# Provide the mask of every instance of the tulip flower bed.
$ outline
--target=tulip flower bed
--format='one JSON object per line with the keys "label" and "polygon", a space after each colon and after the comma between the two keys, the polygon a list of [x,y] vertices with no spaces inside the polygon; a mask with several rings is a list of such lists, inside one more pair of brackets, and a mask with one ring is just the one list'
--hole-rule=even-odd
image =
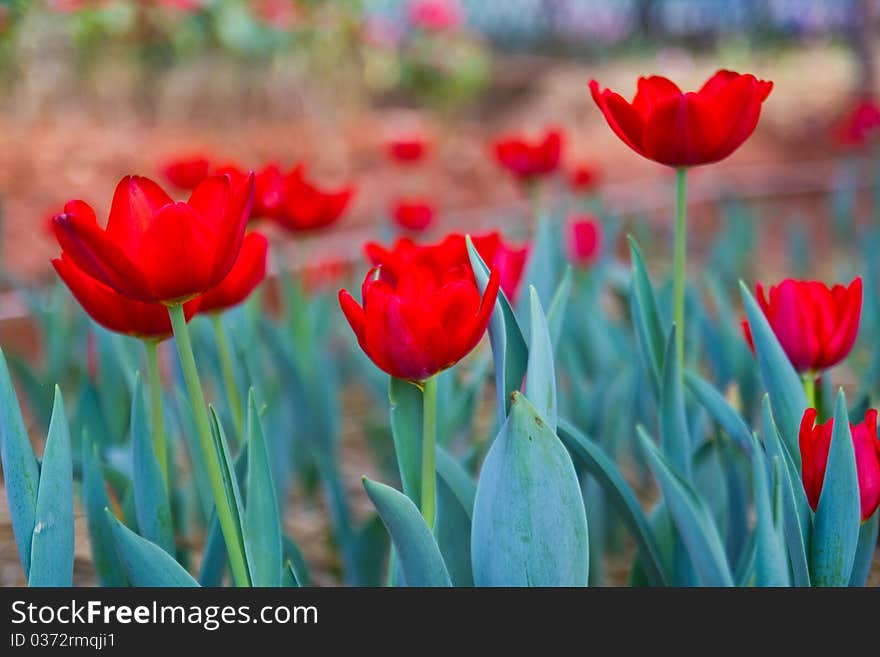
{"label": "tulip flower bed", "polygon": [[[502,228],[424,237],[439,221],[428,191],[408,182],[431,152],[430,139],[398,134],[385,147],[401,185],[386,211],[393,230],[362,245],[363,259],[290,269],[277,253],[306,244],[344,216],[360,190],[353,184],[323,185],[306,168],[267,161],[251,168],[193,153],[165,162],[161,181],[133,173],[119,180],[111,199],[72,199],[51,219],[59,283],[47,290],[19,289],[41,337],[42,363],[0,350],[0,455],[20,574],[29,586],[67,586],[80,581],[76,557],[86,539],[97,584],[108,586],[303,586],[333,582],[356,586],[863,586],[870,582],[880,523],[880,447],[875,406],[880,377],[876,292],[880,277],[877,228],[846,225],[847,256],[827,264],[835,280],[756,280],[749,274],[756,220],[748,205],[719,203],[725,227],[711,242],[705,266],[688,268],[688,178],[733,154],[753,133],[774,86],[752,75],[720,70],[693,93],[660,76],[643,78],[622,95],[593,80],[585,89],[609,128],[633,153],[674,171],[669,248],[643,228],[609,212],[596,193],[597,170],[584,165],[560,172],[565,136],[553,127],[537,138],[499,135],[486,151],[530,200],[529,234]],[[880,112],[864,103],[834,133],[851,145],[866,147],[880,132]],[[801,265],[807,249],[791,248],[791,269]],[[75,508],[85,516],[85,532],[75,532]]]}

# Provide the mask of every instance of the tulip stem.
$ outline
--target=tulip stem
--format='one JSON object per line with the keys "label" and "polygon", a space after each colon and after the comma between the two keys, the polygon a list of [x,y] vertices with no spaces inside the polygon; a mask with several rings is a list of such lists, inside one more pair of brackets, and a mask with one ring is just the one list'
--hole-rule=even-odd
{"label": "tulip stem", "polygon": [[687,168],[681,167],[676,170],[676,216],[674,242],[673,319],[676,328],[676,337],[679,372],[684,373],[685,296],[686,266],[686,212],[687,194],[686,190]]}
{"label": "tulip stem", "polygon": [[815,374],[811,372],[806,372],[801,377],[807,401],[808,408],[816,408],[816,381]]}
{"label": "tulip stem", "polygon": [[241,399],[236,381],[232,352],[225,328],[223,325],[220,313],[213,313],[211,317],[214,329],[219,355],[222,374],[228,402],[231,408],[231,412],[238,440],[241,441],[243,436],[243,415]]}
{"label": "tulip stem", "polygon": [[143,340],[146,351],[149,382],[152,428],[153,447],[166,489],[169,489],[168,456],[163,414],[162,393],[158,356],[158,342],[154,340]]}
{"label": "tulip stem", "polygon": [[214,500],[217,515],[226,545],[232,576],[236,586],[248,586],[250,582],[244,554],[242,548],[237,539],[236,523],[226,494],[217,451],[214,444],[206,405],[193,353],[187,325],[182,304],[168,307],[184,378],[193,412],[200,445]]}
{"label": "tulip stem", "polygon": [[437,380],[435,375],[424,380],[423,391],[423,427],[421,493],[420,501],[422,514],[428,526],[433,530],[435,514],[435,490],[436,482],[435,467],[437,423]]}

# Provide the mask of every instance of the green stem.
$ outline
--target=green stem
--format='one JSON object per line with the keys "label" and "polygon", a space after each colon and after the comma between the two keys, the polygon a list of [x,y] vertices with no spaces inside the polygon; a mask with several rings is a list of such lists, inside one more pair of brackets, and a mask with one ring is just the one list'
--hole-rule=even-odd
{"label": "green stem", "polygon": [[685,297],[686,265],[686,202],[687,198],[686,189],[687,169],[683,167],[676,170],[676,216],[674,242],[673,318],[676,328],[676,337],[678,357],[679,372],[684,372]]}
{"label": "green stem", "polygon": [[802,382],[807,400],[808,407],[812,408],[816,408],[816,378],[814,372],[806,372],[801,376]]}
{"label": "green stem", "polygon": [[162,389],[159,369],[158,352],[158,342],[151,340],[143,340],[146,351],[149,381],[153,446],[166,489],[169,490],[168,457],[162,402]]}
{"label": "green stem", "polygon": [[218,454],[214,444],[206,405],[196,365],[182,304],[169,307],[174,336],[193,413],[200,445],[214,500],[216,511],[224,538],[234,582],[238,586],[248,586],[250,582],[244,553],[238,540],[238,536],[232,510],[226,495]]}
{"label": "green stem", "polygon": [[432,530],[434,526],[435,510],[435,469],[436,447],[437,421],[436,413],[437,407],[437,380],[435,375],[424,381],[423,390],[423,427],[421,489],[421,510],[426,522]]}
{"label": "green stem", "polygon": [[216,341],[219,353],[221,369],[228,402],[230,406],[237,437],[241,441],[243,434],[243,415],[241,399],[237,386],[231,349],[220,313],[213,313],[211,317],[214,329]]}

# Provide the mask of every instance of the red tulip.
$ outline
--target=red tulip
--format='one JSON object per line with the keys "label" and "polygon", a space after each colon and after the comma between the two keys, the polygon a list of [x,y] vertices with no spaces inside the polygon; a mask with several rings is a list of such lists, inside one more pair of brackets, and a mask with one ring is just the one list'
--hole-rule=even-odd
{"label": "red tulip", "polygon": [[475,348],[486,331],[496,300],[500,281],[498,272],[493,270],[482,299],[469,267],[458,266],[448,269],[438,269],[414,264],[398,274],[380,266],[369,270],[362,287],[363,308],[345,289],[339,291],[340,305],[363,350],[378,367],[393,377],[416,381],[422,381],[454,365]]}
{"label": "red tulip", "polygon": [[[379,265],[397,275],[411,266],[420,265],[442,270],[457,266],[470,267],[465,238],[462,234],[452,233],[439,243],[424,245],[418,245],[409,238],[400,238],[389,250],[376,242],[370,242],[365,245],[365,251],[368,259],[375,265]],[[490,269],[499,271],[500,285],[508,299],[514,300],[528,255],[528,246],[514,247],[504,243],[499,232],[495,231],[483,235],[471,237],[477,251]]]}
{"label": "red tulip", "polygon": [[412,231],[422,231],[429,227],[433,220],[434,216],[434,208],[429,202],[418,200],[403,199],[396,202],[392,209],[392,215],[397,225],[404,229]]}
{"label": "red tulip", "polygon": [[426,154],[427,146],[425,140],[418,137],[410,137],[408,138],[398,138],[390,140],[386,146],[389,157],[394,160],[401,163],[414,163],[422,160]]}
{"label": "red tulip", "polygon": [[238,258],[230,271],[220,283],[200,297],[199,313],[205,313],[216,312],[230,308],[244,301],[251,293],[265,278],[268,243],[266,237],[257,232],[250,232],[244,238]]}
{"label": "red tulip", "polygon": [[[251,213],[251,220],[271,219],[276,217],[282,206],[284,190],[284,176],[278,162],[270,162],[254,173],[254,192]],[[225,174],[229,175],[234,184],[245,180],[249,173],[234,163],[228,163],[214,170],[215,175]]]}
{"label": "red tulip", "polygon": [[497,161],[521,180],[528,181],[553,173],[559,167],[562,144],[562,134],[557,130],[549,130],[541,140],[536,143],[531,143],[518,136],[512,136],[495,141],[494,148]]}
{"label": "red tulip", "polygon": [[455,0],[411,0],[409,7],[409,13],[410,21],[414,26],[426,31],[444,31],[458,26],[462,21],[462,9]]}
{"label": "red tulip", "polygon": [[[74,297],[93,320],[108,330],[140,338],[160,341],[172,336],[172,327],[167,307],[159,303],[146,303],[129,299],[85,273],[67,255],[51,260],[57,273],[69,288]],[[184,304],[185,316],[188,321],[199,307],[200,299],[196,298]]]}
{"label": "red tulip", "polygon": [[859,100],[848,110],[839,122],[832,126],[831,137],[834,142],[841,147],[858,149],[864,147],[877,140],[880,135],[880,107],[874,99],[868,97]]}
{"label": "red tulip", "polygon": [[[794,367],[800,372],[819,372],[835,365],[846,357],[854,344],[858,333],[862,300],[862,279],[858,277],[847,287],[838,284],[831,288],[820,282],[787,279],[778,285],[770,288],[769,300],[765,298],[763,286],[758,282],[756,292],[757,300],[776,336]],[[754,352],[754,346],[748,321],[743,321],[743,328],[748,342]]]}
{"label": "red tulip", "polygon": [[210,174],[211,162],[204,156],[200,154],[179,157],[168,161],[162,166],[162,173],[165,179],[175,187],[184,190],[193,190]]}
{"label": "red tulip", "polygon": [[305,179],[304,167],[298,166],[285,176],[282,205],[276,219],[280,225],[291,231],[300,232],[316,230],[330,225],[339,219],[353,197],[354,189],[350,186],[333,192],[324,191]]}
{"label": "red tulip", "polygon": [[[872,409],[866,412],[863,422],[857,425],[850,424],[854,450],[860,495],[861,521],[866,521],[871,517],[880,505],[880,441],[877,434],[877,411]],[[805,412],[800,426],[799,441],[802,463],[802,476],[804,487],[809,503],[814,511],[817,509],[823,485],[833,429],[833,418],[822,424],[815,425],[817,410],[809,407]]]}
{"label": "red tulip", "polygon": [[595,217],[587,214],[577,214],[571,218],[569,225],[570,234],[569,247],[569,257],[574,264],[580,267],[588,267],[594,263],[601,251],[602,234],[601,225]]}
{"label": "red tulip", "polygon": [[249,215],[253,188],[253,177],[249,175],[243,184],[233,185],[227,176],[210,176],[196,188],[187,202],[174,202],[154,181],[136,176],[125,176],[116,188],[106,229],[99,226],[93,209],[83,201],[68,201],[63,212],[55,217],[55,232],[63,253],[84,273],[131,299],[169,305],[192,299],[220,283],[229,272],[238,256]]}
{"label": "red tulip", "polygon": [[569,187],[576,193],[582,194],[591,192],[595,190],[600,177],[599,172],[596,168],[585,164],[580,164],[572,169],[569,176]]}
{"label": "red tulip", "polygon": [[773,82],[759,80],[751,74],[744,75],[721,69],[708,80],[698,92],[683,93],[673,82],[664,77],[654,76],[639,79],[637,92],[631,104],[610,89],[601,90],[596,80],[589,82],[592,96],[612,129],[624,143],[643,156],[656,162],[673,167],[693,166],[719,161],[733,153],[753,132],[757,124],[762,104],[772,90]]}

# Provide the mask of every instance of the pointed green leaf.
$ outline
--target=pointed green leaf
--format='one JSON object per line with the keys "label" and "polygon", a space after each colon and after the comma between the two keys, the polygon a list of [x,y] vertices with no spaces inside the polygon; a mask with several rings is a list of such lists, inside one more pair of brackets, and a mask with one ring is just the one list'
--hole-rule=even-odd
{"label": "pointed green leaf", "polygon": [[110,502],[100,465],[96,444],[92,442],[89,435],[85,431],[82,440],[82,484],[81,489],[87,524],[93,562],[98,580],[99,586],[127,586],[127,581],[124,571],[116,553],[113,534],[104,510],[110,506]]}
{"label": "pointed green leaf", "polygon": [[443,449],[438,447],[436,464],[437,470],[437,515],[435,531],[436,538],[454,586],[473,586],[473,579],[470,550],[473,506],[476,492],[476,485],[461,465]]}
{"label": "pointed green leaf", "polygon": [[677,344],[675,339],[677,328],[674,324],[667,338],[662,373],[662,387],[660,393],[660,431],[662,451],[679,474],[687,480],[691,478],[691,447],[683,393],[681,372],[679,368]]}
{"label": "pointed green leaf", "polygon": [[36,507],[36,515],[31,544],[30,570],[28,576],[28,584],[32,587],[43,586],[70,587],[73,582],[74,544],[73,476],[70,435],[60,390],[56,384],[53,409],[41,467]]}
{"label": "pointed green leaf", "polygon": [[800,423],[807,405],[806,397],[799,377],[771,328],[763,312],[744,283],[740,281],[741,293],[755,347],[756,355],[764,386],[769,394],[774,416],[781,436],[796,464],[800,467],[800,455],[798,441]]}
{"label": "pointed green leaf", "polygon": [[837,397],[831,441],[822,489],[814,520],[810,559],[813,586],[847,586],[850,581],[858,545],[860,518],[860,494],[856,466],[855,455],[845,397],[841,388]]}
{"label": "pointed green leaf", "polygon": [[645,264],[638,246],[633,237],[628,236],[632,263],[632,274],[630,295],[633,321],[639,341],[640,351],[643,356],[655,396],[659,395],[666,332],[663,328],[653,288]]}
{"label": "pointed green leaf", "polygon": [[[752,474],[756,521],[756,585],[760,587],[781,587],[790,585],[788,565],[783,544],[774,522],[773,503],[768,482],[768,467],[763,450],[755,437],[753,445]],[[781,464],[778,457],[773,459],[775,474],[773,479],[775,487],[781,475]]]}
{"label": "pointed green leaf", "polygon": [[282,561],[282,532],[279,510],[267,451],[253,389],[251,387],[248,399],[247,430],[248,459],[247,488],[245,518],[245,534],[253,567],[251,574],[253,586],[276,587],[280,584]]}
{"label": "pointed green leaf", "polygon": [[480,586],[586,586],[588,579],[589,551],[586,515],[578,479],[568,452],[528,400],[521,393],[514,393],[509,416],[487,454],[481,469],[474,506],[471,551],[475,585]]}
{"label": "pointed green leaf", "polygon": [[708,586],[733,586],[733,578],[717,528],[709,512],[691,486],[681,476],[676,473],[668,460],[653,443],[640,425],[638,433],[642,447],[663,494],[663,498],[702,584]]}
{"label": "pointed green leaf", "polygon": [[872,517],[860,525],[858,545],[849,586],[854,587],[862,587],[866,586],[872,565],[878,540],[878,529],[880,529],[880,511],[875,511]]}
{"label": "pointed green leaf", "polygon": [[389,377],[389,393],[391,428],[403,491],[416,505],[420,505],[423,416],[423,395],[421,390],[410,381]]}
{"label": "pointed green leaf", "polygon": [[688,388],[713,419],[747,455],[751,449],[751,431],[743,418],[712,385],[691,371],[686,371],[685,376],[685,383]]}
{"label": "pointed green leaf", "polygon": [[400,566],[407,586],[418,587],[451,587],[451,580],[437,543],[419,511],[408,497],[392,488],[364,477],[363,484],[367,493],[377,510],[391,537]]}
{"label": "pointed green leaf", "polygon": [[20,560],[27,578],[30,568],[31,546],[32,535],[35,525],[37,497],[39,482],[39,468],[25,427],[16,393],[11,381],[4,353],[0,348],[0,456],[2,460],[4,482],[13,531],[18,549]]}
{"label": "pointed green leaf", "polygon": [[113,535],[117,552],[131,585],[137,587],[195,587],[199,584],[162,548],[133,532],[120,522],[109,510],[105,510]]}
{"label": "pointed green leaf", "polygon": [[552,432],[556,432],[557,414],[556,383],[552,347],[544,313],[535,287],[529,286],[531,327],[530,332],[531,341],[527,368],[526,393],[529,399],[534,401],[538,414],[548,425]]}
{"label": "pointed green leaf", "polygon": [[547,323],[551,342],[555,354],[559,345],[567,307],[570,296],[573,276],[571,266],[567,264],[562,278],[558,285],[554,294],[547,312]]}

